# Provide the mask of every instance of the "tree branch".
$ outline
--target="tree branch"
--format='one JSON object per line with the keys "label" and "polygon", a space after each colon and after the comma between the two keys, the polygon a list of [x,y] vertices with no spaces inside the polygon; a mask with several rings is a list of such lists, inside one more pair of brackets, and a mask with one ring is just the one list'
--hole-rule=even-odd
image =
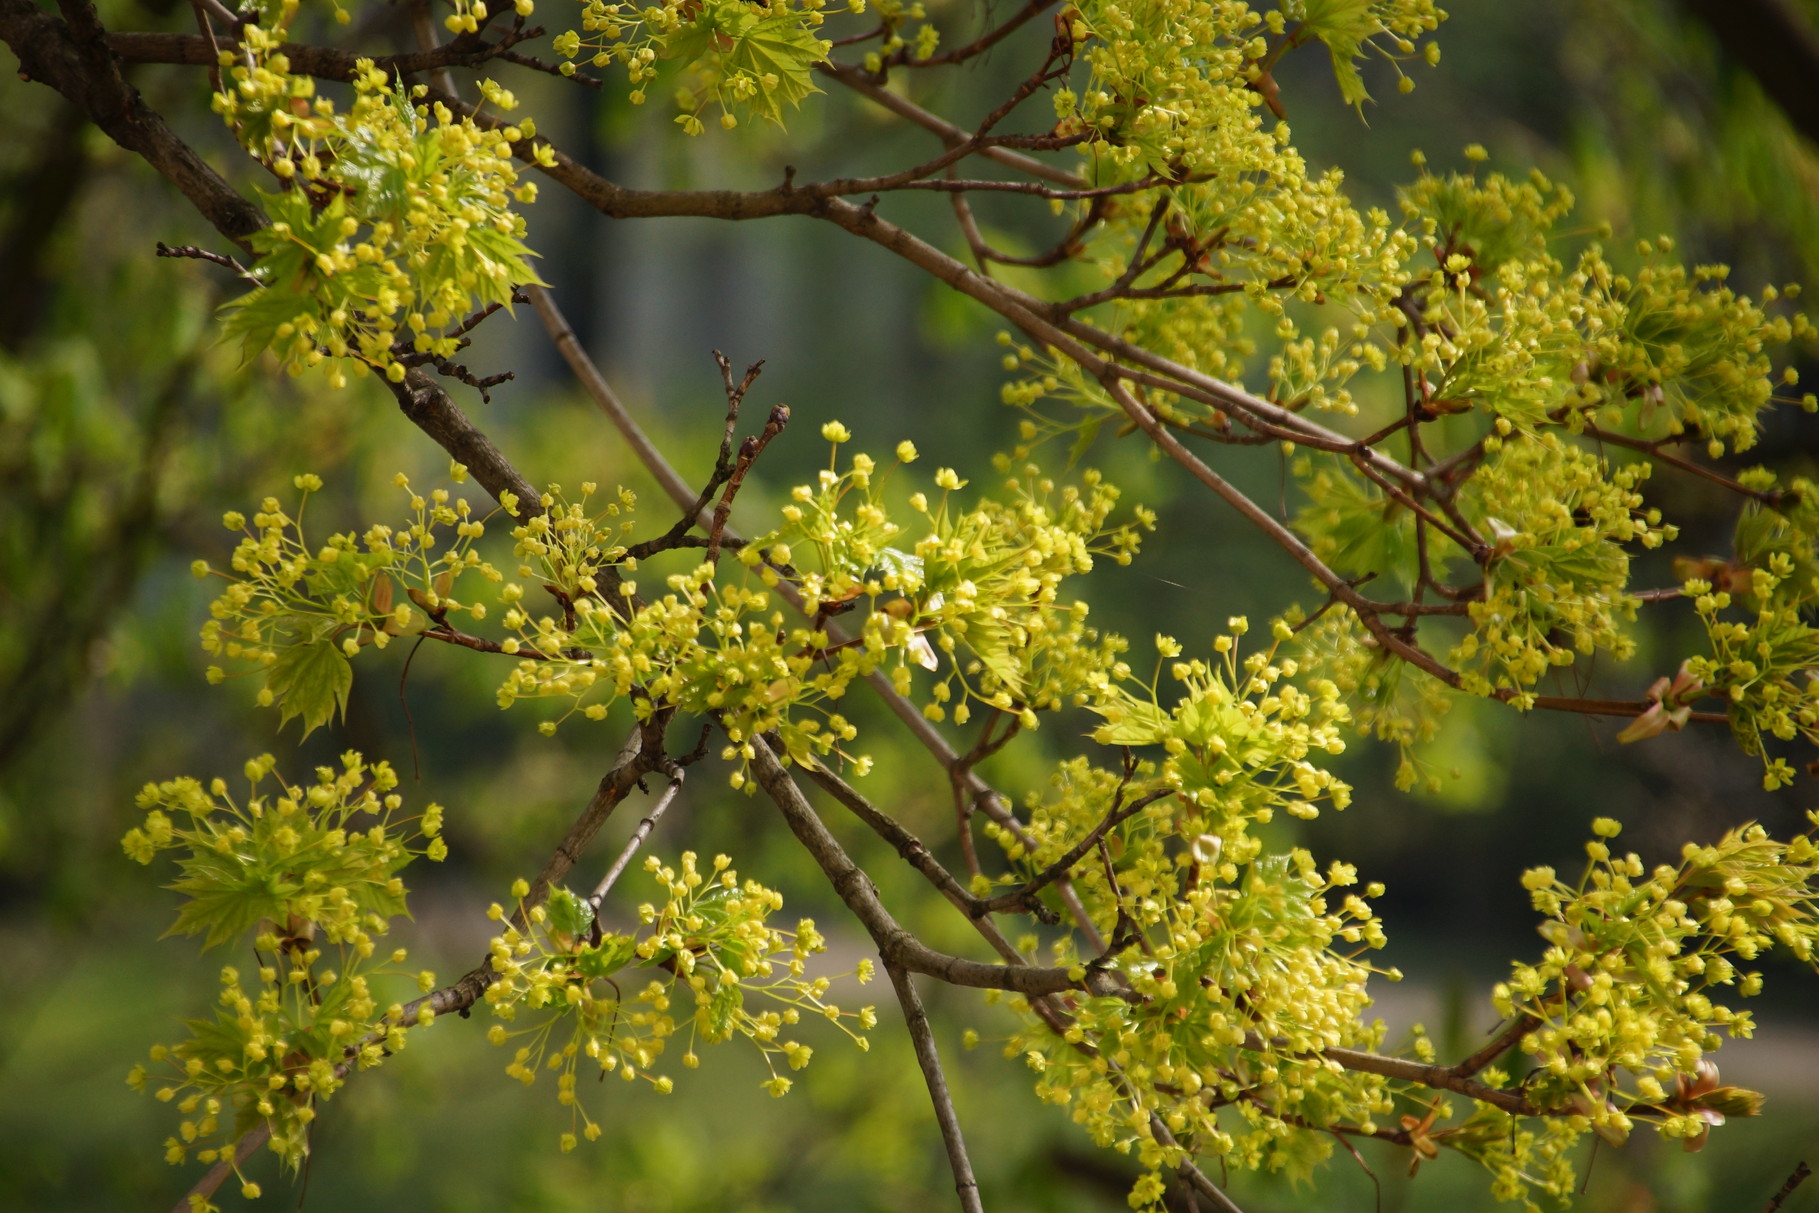
{"label": "tree branch", "polygon": [[[44,13],[30,0],[0,0],[0,36],[18,57],[21,76],[47,84],[82,109],[117,144],[137,154],[177,187],[205,219],[236,245],[250,252],[249,239],[267,222],[258,207],[237,192],[144,103],[137,90],[126,81],[93,6],[86,0],[60,0],[65,20]],[[206,52],[206,40],[199,35],[184,35],[200,49]]]}
{"label": "tree branch", "polygon": [[888,963],[886,968],[904,1015],[915,1053],[934,1107],[961,1206],[968,1213],[983,1213],[983,1207],[957,1116],[942,1068],[938,1050],[924,1009],[909,973]]}
{"label": "tree branch", "polygon": [[1812,1173],[1810,1166],[1803,1159],[1796,1166],[1782,1186],[1774,1195],[1765,1207],[1764,1213],[1777,1213],[1787,1199]]}
{"label": "tree branch", "polygon": [[1451,1068],[1452,1072],[1462,1077],[1473,1077],[1498,1059],[1538,1025],[1536,1020],[1526,1013],[1520,1013],[1487,1044]]}
{"label": "tree branch", "polygon": [[670,771],[670,779],[664,790],[635,828],[629,840],[589,897],[590,901],[597,913],[606,896],[681,789],[686,771],[678,767]]}
{"label": "tree branch", "polygon": [[955,49],[922,59],[913,58],[911,49],[907,44],[884,60],[884,67],[898,66],[923,68],[963,62],[984,52],[1044,10],[1054,5],[1058,0],[1030,0],[1023,8],[971,42]]}
{"label": "tree branch", "polygon": [[[1497,1108],[1516,1116],[1535,1116],[1547,1114],[1547,1110],[1532,1104],[1521,1094],[1492,1087],[1451,1067],[1329,1046],[1318,1054],[1348,1070],[1402,1080],[1433,1089],[1449,1090]],[[1253,1036],[1248,1038],[1244,1047],[1261,1049],[1263,1042]]]}
{"label": "tree branch", "polygon": [[1128,804],[1114,804],[1101,821],[1071,849],[1024,884],[987,901],[978,902],[972,913],[977,914],[1030,908],[1037,892],[1066,876],[1106,835],[1111,829],[1157,801],[1175,794],[1174,789],[1164,789],[1137,798]]}
{"label": "tree branch", "polygon": [[986,964],[934,951],[898,923],[883,905],[870,878],[851,859],[815,813],[764,738],[753,742],[751,765],[761,787],[781,811],[788,825],[819,865],[842,901],[872,936],[884,964],[938,978],[953,985],[1005,990],[1026,995],[1047,995],[1080,988],[1099,996],[1124,997],[1126,993],[1109,973],[1089,967],[1080,981],[1069,977],[1068,969],[1006,964]]}
{"label": "tree branch", "polygon": [[261,1120],[259,1124],[242,1136],[237,1142],[231,1156],[220,1159],[172,1208],[171,1213],[192,1213],[198,1206],[197,1201],[206,1202],[239,1167],[269,1140],[271,1132],[269,1122]]}
{"label": "tree branch", "polygon": [[[901,117],[934,134],[950,146],[967,140],[969,136],[962,128],[928,111],[880,85],[858,67],[833,61],[816,64],[817,70]],[[1083,188],[1091,185],[1085,178],[1028,156],[999,147],[981,149],[980,155],[1004,166],[1066,187]]]}
{"label": "tree branch", "polygon": [[662,736],[670,714],[660,711],[641,723],[627,739],[610,769],[564,838],[556,847],[533,882],[525,904],[526,910],[542,903],[550,889],[559,885],[612,812],[645,775],[660,768],[663,761]]}
{"label": "tree branch", "polygon": [[478,482],[503,504],[503,494],[510,493],[519,502],[513,516],[520,522],[541,512],[539,492],[516,470],[484,433],[475,426],[440,383],[420,369],[412,368],[402,382],[388,384],[404,415],[456,460],[466,466]]}
{"label": "tree branch", "polygon": [[918,871],[958,909],[973,919],[985,911],[979,899],[968,891],[934,856],[923,842],[899,823],[873,805],[860,793],[824,767],[818,765],[806,769],[807,776],[896,849],[901,858]]}

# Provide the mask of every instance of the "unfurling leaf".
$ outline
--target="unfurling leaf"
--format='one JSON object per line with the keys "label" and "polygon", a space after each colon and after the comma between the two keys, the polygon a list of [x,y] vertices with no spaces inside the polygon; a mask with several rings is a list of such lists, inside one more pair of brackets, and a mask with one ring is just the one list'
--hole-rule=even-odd
{"label": "unfurling leaf", "polygon": [[279,650],[277,659],[268,671],[266,684],[280,708],[280,728],[294,717],[301,718],[305,737],[340,713],[344,713],[353,677],[350,663],[335,640],[326,636]]}
{"label": "unfurling leaf", "polygon": [[588,935],[591,931],[595,920],[595,911],[589,902],[565,887],[559,887],[552,890],[546,903],[551,932],[574,939]]}

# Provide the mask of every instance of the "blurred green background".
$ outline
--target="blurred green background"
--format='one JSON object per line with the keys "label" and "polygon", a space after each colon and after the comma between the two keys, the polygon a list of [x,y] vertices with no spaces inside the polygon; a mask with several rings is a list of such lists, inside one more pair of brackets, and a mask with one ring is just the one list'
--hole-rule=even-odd
{"label": "blurred green background", "polygon": [[[570,726],[551,741],[493,707],[496,666],[430,645],[399,690],[400,648],[363,659],[346,720],[299,745],[250,708],[250,687],[208,688],[196,639],[209,594],[187,567],[231,546],[215,520],[315,470],[328,482],[313,524],[340,528],[402,515],[394,472],[436,483],[447,460],[368,385],[342,393],[271,375],[213,342],[209,312],[229,287],[210,266],[154,259],[152,242],[211,244],[212,235],[150,171],[75,119],[55,94],[6,74],[0,85],[9,130],[0,147],[0,705],[0,1209],[167,1208],[196,1176],[161,1162],[171,1110],[126,1089],[125,1072],[185,1016],[206,1013],[221,957],[161,938],[175,899],[118,847],[145,780],[230,773],[268,749],[292,777],[350,746],[412,770],[407,697],[422,774],[407,796],[449,805],[450,862],[411,870],[415,920],[397,939],[448,979],[472,966],[489,935],[484,906],[538,866],[616,748],[623,722]],[[294,1188],[254,1161],[271,1207],[486,1210],[925,1209],[951,1206],[951,1181],[887,988],[877,985],[882,1023],[866,1056],[830,1032],[787,1099],[762,1095],[757,1058],[732,1046],[710,1051],[667,1099],[608,1085],[585,1095],[606,1136],[564,1156],[553,1086],[512,1083],[476,1024],[442,1024],[328,1106],[308,1173]],[[1379,74],[1362,123],[1311,54],[1278,73],[1299,144],[1313,164],[1342,166],[1357,199],[1390,206],[1415,146],[1449,169],[1470,141],[1515,175],[1534,165],[1575,188],[1586,227],[1608,221],[1621,241],[1671,231],[1692,259],[1730,262],[1742,287],[1819,277],[1819,155],[1671,0],[1467,0],[1440,33],[1445,58],[1404,98]],[[879,251],[810,221],[612,223],[549,188],[530,211],[531,245],[590,350],[686,476],[704,475],[722,406],[710,349],[767,364],[751,404],[790,403],[796,419],[741,502],[750,518],[826,457],[818,425],[837,416],[874,452],[913,437],[926,462],[989,478],[982,454],[1013,442],[989,316]],[[1488,1030],[1487,984],[1538,944],[1517,874],[1538,862],[1572,866],[1590,816],[1612,814],[1649,859],[1748,819],[1786,830],[1816,801],[1810,782],[1774,797],[1725,735],[1695,731],[1619,748],[1613,724],[1457,709],[1427,758],[1442,777],[1439,792],[1396,793],[1393,754],[1361,744],[1342,763],[1358,803],[1303,830],[1305,844],[1388,883],[1389,957],[1410,979],[1383,992],[1382,1014],[1397,1029],[1418,1018],[1456,1055]],[[1592,1164],[1579,1208],[1643,1212],[1760,1208],[1801,1157],[1819,1160],[1819,981],[1782,967],[1759,1002],[1760,1037],[1721,1054],[1726,1080],[1768,1092],[1768,1116],[1727,1126],[1695,1157],[1643,1134]],[[631,185],[771,184],[793,163],[805,177],[911,163],[931,145],[837,95],[810,104],[789,132],[682,140],[661,112],[529,75],[509,80],[541,128],[610,177]],[[1137,564],[1094,578],[1094,618],[1138,642],[1165,631],[1200,649],[1232,613],[1265,617],[1313,594],[1287,560],[1129,441],[1092,456],[1163,524]],[[1091,1148],[991,1046],[1010,1021],[969,993],[929,989],[988,1208],[1122,1209],[1133,1166]],[[467,408],[532,480],[631,485],[665,526],[660,496],[566,376],[529,309],[484,326],[467,364],[519,377]],[[764,804],[731,794],[709,768],[660,827],[655,852],[724,850],[830,929],[840,964],[865,947]],[[1445,1157],[1408,1183],[1401,1153],[1365,1151],[1376,1180],[1341,1155],[1315,1192],[1236,1175],[1231,1193],[1247,1211],[1491,1208],[1474,1169]],[[943,777],[881,726],[864,734],[880,765],[868,786],[925,838],[952,834]],[[835,820],[902,917],[938,945],[968,949],[962,926],[887,854]],[[200,146],[225,146],[196,72],[140,68],[135,83]],[[1075,739],[1049,728],[987,772],[1021,798]],[[1634,695],[1687,623],[1663,611],[1633,667],[1599,674]],[[885,213],[961,248],[938,197],[890,199]],[[1279,493],[1276,454],[1238,451],[1220,466],[1265,500]],[[108,5],[113,28],[189,29],[183,5]],[[997,76],[961,71],[931,103],[960,115],[978,113]],[[1813,464],[1819,428],[1789,421],[1761,454],[1788,466]],[[1001,245],[1038,247],[1045,233],[1009,208],[981,208]],[[1674,501],[1724,544],[1722,504],[1689,495]],[[597,850],[623,839],[637,815],[623,810]],[[1782,1207],[1819,1210],[1819,1181]],[[367,18],[382,33],[403,21],[383,7]],[[988,1042],[963,1053],[967,1024]]]}

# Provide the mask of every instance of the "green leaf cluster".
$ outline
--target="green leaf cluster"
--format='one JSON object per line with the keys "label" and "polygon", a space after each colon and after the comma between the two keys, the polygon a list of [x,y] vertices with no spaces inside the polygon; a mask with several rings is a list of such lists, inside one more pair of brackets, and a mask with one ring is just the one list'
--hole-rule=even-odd
{"label": "green leaf cluster", "polygon": [[[813,66],[826,61],[833,44],[815,35],[824,20],[825,0],[673,0],[641,8],[621,0],[585,0],[580,31],[571,30],[555,39],[555,49],[564,57],[563,70],[572,73],[579,58],[601,68],[615,62],[625,65],[633,104],[643,104],[646,85],[659,76],[659,62],[680,69],[676,122],[691,136],[704,130],[701,114],[711,106],[719,109],[722,127],[736,127],[743,112],[781,125],[786,113],[820,90],[813,83]],[[864,12],[866,0],[850,0],[851,12]]]}

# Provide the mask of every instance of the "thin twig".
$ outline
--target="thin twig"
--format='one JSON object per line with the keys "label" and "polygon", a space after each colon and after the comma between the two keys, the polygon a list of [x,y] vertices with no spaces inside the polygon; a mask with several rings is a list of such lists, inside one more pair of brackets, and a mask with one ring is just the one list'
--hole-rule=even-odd
{"label": "thin twig", "polygon": [[418,634],[420,639],[431,639],[475,651],[511,656],[523,660],[544,661],[557,659],[559,654],[546,653],[533,647],[522,647],[509,651],[498,641],[461,632],[445,624],[438,624]]}
{"label": "thin twig", "polygon": [[1346,1150],[1373,1184],[1375,1213],[1381,1213],[1382,1205],[1381,1184],[1376,1174],[1349,1139],[1346,1133],[1336,1126],[1327,1130]]}
{"label": "thin twig", "polygon": [[975,797],[971,795],[965,784],[965,778],[991,750],[992,731],[1000,718],[1015,720],[1007,713],[997,713],[987,719],[978,743],[948,770],[955,811],[956,833],[968,873],[975,880],[982,878],[983,872],[978,857],[972,826]]}
{"label": "thin twig", "polygon": [[[876,187],[878,192],[921,190],[952,193],[985,192],[1011,193],[1059,201],[1077,201],[1121,196],[1156,188],[1162,185],[1181,183],[1152,178],[1102,187],[1059,188],[1035,183],[986,179],[943,178],[934,180],[914,179],[897,184]],[[870,188],[843,188],[833,192],[848,194],[873,192]],[[1227,290],[1244,290],[1242,284],[1232,284]]]}
{"label": "thin twig", "polygon": [[781,812],[790,828],[822,869],[833,889],[872,937],[883,963],[932,976],[955,985],[1003,990],[1029,995],[1045,995],[1083,988],[1097,996],[1133,998],[1111,974],[1089,968],[1078,981],[1065,968],[1010,964],[987,964],[937,952],[897,922],[882,903],[870,878],[856,865],[817,816],[764,737],[752,741],[750,764],[759,784]]}
{"label": "thin twig", "polygon": [[907,44],[884,60],[882,67],[901,66],[912,68],[923,68],[963,62],[987,50],[1045,9],[1053,6],[1058,0],[1031,0],[1023,8],[968,44],[922,59],[912,57],[911,47]]}
{"label": "thin twig", "polygon": [[549,889],[558,886],[579,859],[582,852],[614,810],[645,775],[658,768],[662,762],[661,739],[670,714],[667,709],[654,714],[631,732],[615,759],[614,763],[564,838],[555,848],[532,884],[524,905],[527,911],[545,900]]}
{"label": "thin twig", "polygon": [[558,77],[589,88],[597,90],[603,87],[604,81],[599,77],[579,71],[563,72],[562,68],[571,64],[549,64],[535,57],[512,51],[504,51],[495,53],[494,58],[546,74]]}
{"label": "thin twig", "polygon": [[199,1202],[205,1203],[246,1160],[269,1140],[271,1133],[270,1122],[263,1120],[239,1139],[231,1155],[220,1160],[172,1207],[171,1213],[193,1213]]}
{"label": "thin twig", "polygon": [[597,912],[606,896],[681,789],[686,773],[680,766],[671,769],[669,782],[654,804],[634,829],[627,843],[588,899]]}
{"label": "thin twig", "polygon": [[722,498],[715,508],[709,530],[707,557],[708,564],[717,564],[722,540],[733,501],[751,467],[765,448],[787,425],[792,413],[787,405],[779,404],[774,406],[763,430],[757,435],[746,438],[741,446],[737,462],[731,475],[727,480]]}
{"label": "thin twig", "polygon": [[896,849],[899,855],[920,873],[953,904],[970,918],[975,918],[986,912],[980,899],[973,895],[934,856],[927,846],[911,832],[824,766],[818,764],[806,769],[807,776]]}
{"label": "thin twig", "polygon": [[1787,495],[1786,490],[1777,489],[1763,490],[1752,489],[1717,471],[1668,452],[1664,448],[1672,443],[1688,441],[1684,436],[1662,441],[1643,440],[1602,428],[1588,421],[1583,432],[1597,440],[1640,452],[1657,461],[1721,486],[1734,493],[1772,507],[1782,505]]}
{"label": "thin twig", "polygon": [[[1030,962],[1004,934],[990,915],[973,915],[969,910],[978,899],[960,885],[916,837],[823,766],[817,765],[806,769],[809,777],[887,841],[954,905],[963,911],[980,935],[1008,965],[1026,965]],[[1030,1009],[1057,1034],[1064,1032],[1071,1016],[1050,996],[1030,996]]]}
{"label": "thin twig", "polygon": [[207,40],[210,50],[216,61],[210,64],[208,70],[212,93],[221,94],[222,86],[219,65],[219,53],[218,44],[207,11],[207,0],[191,0],[196,22],[200,32]]}
{"label": "thin twig", "polygon": [[641,560],[657,553],[691,545],[687,531],[697,526],[714,533],[699,542],[717,553],[721,546],[741,547],[744,542],[735,536],[729,541],[724,537],[725,523],[720,519],[717,531],[708,507],[717,491],[731,479],[738,467],[732,448],[744,396],[764,365],[762,359],[748,367],[741,383],[733,382],[730,362],[720,350],[713,350],[713,357],[724,381],[727,403],[722,435],[714,467],[706,484],[691,502],[682,503],[682,516],[664,535],[629,546],[626,555]]}
{"label": "thin twig", "polygon": [[[867,73],[855,66],[828,61],[816,65],[817,70],[937,136],[950,145],[967,140],[968,136],[961,128],[875,83]],[[1085,188],[1091,184],[1078,175],[1001,147],[984,147],[978,153],[985,158],[1035,177],[1073,188]]]}
{"label": "thin twig", "polygon": [[[445,337],[456,338],[464,337],[485,320],[500,310],[504,305],[498,302],[492,302],[466,317],[447,332]],[[527,302],[521,290],[514,290],[513,295],[513,302]]]}
{"label": "thin twig", "polygon": [[155,255],[159,257],[172,258],[197,259],[230,269],[240,276],[246,276],[247,268],[231,257],[205,250],[193,245],[169,246],[160,241],[155,245]]}
{"label": "thin twig", "polygon": [[[985,239],[979,227],[969,201],[964,193],[957,192],[950,195],[951,208],[979,268],[982,273],[989,273],[989,263],[1001,259]],[[948,173],[952,179],[957,171],[955,166],[950,166]]]}
{"label": "thin twig", "polygon": [[[524,289],[557,348],[589,396],[614,425],[642,464],[679,508],[689,510],[697,495],[668,462],[632,417],[583,348],[573,329],[547,289],[532,284]],[[702,522],[705,527],[710,521],[704,516]]]}
{"label": "thin twig", "polygon": [[1779,1191],[1773,1196],[1765,1207],[1764,1213],[1776,1213],[1787,1199],[1812,1173],[1808,1164],[1802,1159],[1797,1165]]}
{"label": "thin twig", "polygon": [[1013,890],[979,903],[975,913],[997,912],[1030,908],[1036,893],[1064,876],[1106,837],[1110,830],[1154,803],[1176,793],[1172,788],[1146,794],[1127,804],[1116,802],[1096,826],[1072,848],[1024,884]]}
{"label": "thin twig", "polygon": [[421,647],[424,637],[419,635],[407,655],[400,672],[398,688],[398,700],[407,725],[407,732],[413,759],[413,772],[415,781],[420,783],[422,779],[421,771],[420,750],[415,729],[414,716],[410,708],[406,692],[408,676],[417,653]]}
{"label": "thin twig", "polygon": [[1484,1046],[1452,1067],[1452,1072],[1462,1077],[1473,1077],[1495,1061],[1521,1040],[1524,1035],[1537,1026],[1537,1022],[1525,1012],[1517,1015],[1506,1028]]}
{"label": "thin twig", "polygon": [[[1220,1213],[1243,1213],[1242,1209],[1217,1185],[1191,1162],[1185,1158],[1176,1165],[1177,1173],[1186,1179],[1193,1189],[1208,1199]],[[1149,1125],[1152,1135],[1158,1143],[1171,1148],[1180,1149],[1177,1141],[1158,1115],[1151,1111],[1149,1118]]]}
{"label": "thin twig", "polygon": [[196,0],[197,6],[210,12],[238,37],[239,31],[248,23],[248,19],[230,10],[218,0]]}
{"label": "thin twig", "polygon": [[903,969],[887,964],[886,968],[904,1015],[918,1063],[922,1071],[940,1129],[961,1207],[967,1213],[984,1213],[978,1187],[967,1153],[963,1135],[942,1068],[939,1054],[926,1013],[914,986],[913,977]]}

